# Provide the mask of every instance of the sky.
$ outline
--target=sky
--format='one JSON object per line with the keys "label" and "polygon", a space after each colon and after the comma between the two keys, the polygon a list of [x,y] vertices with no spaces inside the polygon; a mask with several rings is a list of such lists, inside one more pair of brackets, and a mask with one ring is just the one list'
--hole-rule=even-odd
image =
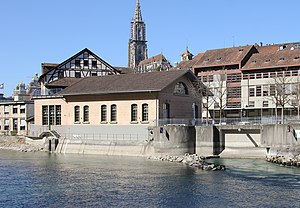
{"label": "sky", "polygon": [[[61,63],[83,49],[88,48],[113,66],[127,66],[128,60],[128,41],[130,37],[130,21],[134,16],[136,0],[9,0],[1,0],[0,9],[0,56],[1,66],[0,84],[4,82],[4,89],[0,89],[0,93],[4,93],[6,97],[11,96],[16,85],[21,82],[28,84],[35,73],[41,74],[41,63]],[[148,44],[148,57],[162,53],[173,64],[180,61],[180,55],[187,48],[195,55],[206,50],[258,43],[263,42],[263,44],[294,42],[300,41],[299,12],[300,0],[253,0],[249,1],[239,0],[140,0],[143,19],[146,24],[146,33]]]}

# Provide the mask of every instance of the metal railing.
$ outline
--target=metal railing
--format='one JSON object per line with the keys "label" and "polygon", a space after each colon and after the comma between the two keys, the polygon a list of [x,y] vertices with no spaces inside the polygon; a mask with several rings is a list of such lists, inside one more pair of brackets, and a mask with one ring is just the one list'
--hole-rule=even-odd
{"label": "metal railing", "polygon": [[71,140],[83,140],[102,141],[131,141],[146,140],[148,137],[148,135],[142,134],[108,134],[86,133],[80,134],[74,133],[76,134],[72,134],[68,135],[69,134],[64,135],[66,139],[67,138],[69,138]]}
{"label": "metal railing", "polygon": [[219,118],[204,120],[206,119],[162,119],[154,121],[152,122],[153,126],[173,125],[192,126],[200,126],[219,125],[245,125],[276,124],[277,124],[300,123],[300,117],[296,116],[285,116],[282,122],[282,118],[278,116],[279,117],[271,116],[264,116],[260,117],[252,117],[230,118]]}

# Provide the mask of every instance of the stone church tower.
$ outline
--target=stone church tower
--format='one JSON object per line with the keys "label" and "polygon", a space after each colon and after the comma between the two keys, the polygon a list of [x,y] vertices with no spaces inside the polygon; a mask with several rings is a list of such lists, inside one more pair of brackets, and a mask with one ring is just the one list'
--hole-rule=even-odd
{"label": "stone church tower", "polygon": [[142,19],[142,17],[140,5],[140,2],[141,1],[137,0],[136,5],[135,15],[132,21],[131,22],[131,38],[129,39],[128,50],[128,66],[129,68],[136,69],[138,65],[141,61],[146,59],[148,58],[147,53],[146,29],[146,26]]}

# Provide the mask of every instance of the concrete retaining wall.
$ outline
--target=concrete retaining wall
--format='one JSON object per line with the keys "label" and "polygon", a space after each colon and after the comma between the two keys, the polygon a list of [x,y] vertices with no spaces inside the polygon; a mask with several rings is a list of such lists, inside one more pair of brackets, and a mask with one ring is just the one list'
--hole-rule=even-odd
{"label": "concrete retaining wall", "polygon": [[[264,125],[262,129],[261,136],[261,140],[262,146],[267,147],[284,147],[300,145],[300,140],[296,141],[296,140],[293,135],[293,132],[288,132],[288,126],[287,124],[283,124],[281,125]],[[294,124],[296,125],[289,125],[293,128],[290,129],[300,130],[300,125],[298,124]]]}
{"label": "concrete retaining wall", "polygon": [[178,155],[182,155],[186,153],[194,154],[197,151],[195,150],[196,144],[196,132],[194,127],[190,126],[179,126],[173,125],[171,126],[170,126],[153,127],[150,131],[152,131],[151,138],[153,141],[154,146],[154,150],[156,154],[165,154]]}
{"label": "concrete retaining wall", "polygon": [[140,156],[153,155],[154,151],[153,144],[152,142],[143,141],[137,142],[139,141],[95,141],[85,140],[87,141],[77,140],[61,139],[56,149],[56,153],[62,153],[85,154],[96,154],[105,155],[128,156]]}

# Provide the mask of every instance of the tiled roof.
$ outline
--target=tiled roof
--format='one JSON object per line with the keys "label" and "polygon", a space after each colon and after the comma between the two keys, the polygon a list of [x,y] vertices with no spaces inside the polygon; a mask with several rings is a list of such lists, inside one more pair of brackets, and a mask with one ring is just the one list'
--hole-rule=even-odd
{"label": "tiled roof", "polygon": [[118,72],[119,70],[121,74],[125,74],[134,73],[134,70],[128,67],[122,67],[114,66],[114,68],[118,70]]}
{"label": "tiled roof", "polygon": [[272,53],[283,50],[290,50],[299,49],[300,47],[300,43],[298,42],[292,42],[290,43],[275,44],[271,44],[262,46],[256,46],[256,47],[260,54],[261,53]]}
{"label": "tiled roof", "polygon": [[157,63],[164,61],[162,60],[166,60],[166,58],[161,54],[159,54],[157,55],[144,60],[139,63],[139,66],[144,65],[146,65],[150,63],[157,62],[159,62]]}
{"label": "tiled roof", "polygon": [[52,82],[48,84],[46,84],[46,87],[50,88],[57,87],[62,87],[64,88],[69,86],[79,81],[80,81],[81,78],[67,77],[66,78],[62,78]]}
{"label": "tiled roof", "polygon": [[205,53],[199,53],[199,54],[195,56],[192,60],[185,61],[181,61],[176,68],[181,69],[189,69],[194,68],[192,67],[196,64],[194,63],[197,63],[204,54]]}
{"label": "tiled roof", "polygon": [[300,65],[300,50],[282,50],[271,53],[261,53],[253,54],[252,56],[242,69],[243,70],[255,69],[268,68],[280,67],[289,66]]}
{"label": "tiled roof", "polygon": [[119,93],[142,92],[158,92],[162,90],[170,84],[178,79],[183,76],[187,76],[191,79],[196,79],[192,72],[188,70],[172,70],[170,71],[165,71],[144,73],[128,74],[115,75],[111,75],[99,77],[87,77],[82,79],[78,82],[68,87],[62,91],[56,94],[65,96],[70,95],[85,95],[108,94]]}
{"label": "tiled roof", "polygon": [[245,57],[253,46],[254,45],[250,45],[248,46],[244,46],[228,48],[219,49],[211,50],[207,50],[195,65],[194,67],[207,67],[212,66],[227,65],[240,64]]}

